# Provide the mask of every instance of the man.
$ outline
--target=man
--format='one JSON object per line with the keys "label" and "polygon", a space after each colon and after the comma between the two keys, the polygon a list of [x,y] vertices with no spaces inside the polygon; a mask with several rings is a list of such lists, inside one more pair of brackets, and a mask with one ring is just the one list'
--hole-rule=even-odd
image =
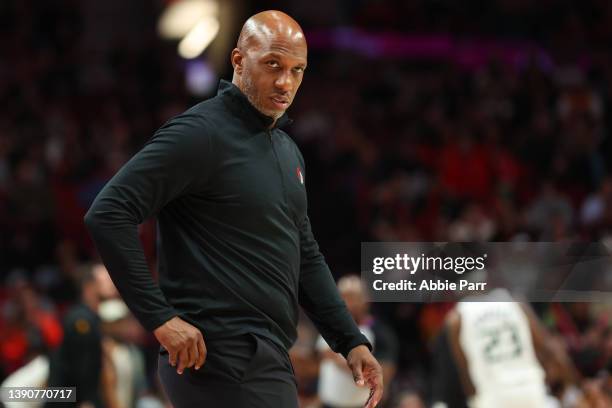
{"label": "man", "polygon": [[[97,312],[101,297],[96,274],[91,266],[84,266],[81,270],[81,302],[73,306],[66,314],[63,320],[64,338],[59,347],[51,353],[50,357],[48,387],[57,387],[76,386],[76,406],[80,408],[90,408],[103,406],[103,399],[100,386],[100,375],[102,367],[102,333]],[[49,403],[45,406],[58,407],[75,407],[74,403]]]}
{"label": "man", "polygon": [[561,373],[560,380],[567,385],[572,382],[573,368],[568,356],[561,350],[556,349],[549,344],[544,331],[535,315],[527,305],[515,302],[506,289],[496,289],[488,293],[463,299],[447,317],[447,325],[449,346],[457,367],[459,377],[470,408],[475,408],[496,406],[502,408],[538,408],[554,406],[555,402],[547,394],[544,367],[551,373]]}
{"label": "man", "polygon": [[[330,272],[314,238],[307,214],[304,163],[298,148],[281,128],[289,122],[286,113],[301,83],[307,60],[307,47],[303,31],[292,18],[278,11],[265,11],[248,19],[230,56],[234,71],[232,83],[221,81],[218,96],[197,105],[166,123],[140,152],[135,155],[101,191],[84,219],[122,297],[145,328],[152,330],[164,349],[159,361],[160,378],[175,408],[209,405],[228,407],[297,407],[296,387],[287,351],[295,339],[299,304],[304,308],[333,349],[345,355],[357,384],[371,389],[368,407],[375,407],[382,395],[382,370],[370,352],[369,342],[359,331],[338,294]],[[136,226],[154,214],[158,217],[161,244],[159,252],[159,286],[151,277],[138,238]]]}
{"label": "man", "polygon": [[[338,289],[352,316],[361,331],[375,348],[375,356],[383,368],[383,381],[387,388],[395,375],[399,351],[398,341],[393,332],[384,324],[370,315],[367,291],[358,276],[350,275],[341,278],[338,282]],[[317,347],[322,357],[319,378],[319,397],[325,408],[362,408],[368,397],[367,390],[356,386],[352,380],[352,376],[344,358],[330,349],[324,339],[320,337],[317,343]]]}

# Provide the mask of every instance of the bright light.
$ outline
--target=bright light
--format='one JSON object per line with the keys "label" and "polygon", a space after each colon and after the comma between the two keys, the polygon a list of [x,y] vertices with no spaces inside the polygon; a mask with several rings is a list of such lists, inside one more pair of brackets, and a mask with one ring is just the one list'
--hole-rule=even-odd
{"label": "bright light", "polygon": [[195,58],[202,53],[219,32],[219,20],[213,17],[206,17],[201,19],[181,41],[179,44],[179,55],[184,58],[189,59]]}
{"label": "bright light", "polygon": [[179,0],[171,4],[164,12],[160,18],[158,25],[158,30],[161,36],[168,39],[179,39],[192,32],[196,25],[200,23],[202,19],[216,17],[218,12],[218,3],[214,0]]}
{"label": "bright light", "polygon": [[178,47],[178,51],[180,56],[187,59],[192,59],[198,57],[216,36],[219,30],[219,21],[214,17],[206,17],[201,19],[181,41]]}

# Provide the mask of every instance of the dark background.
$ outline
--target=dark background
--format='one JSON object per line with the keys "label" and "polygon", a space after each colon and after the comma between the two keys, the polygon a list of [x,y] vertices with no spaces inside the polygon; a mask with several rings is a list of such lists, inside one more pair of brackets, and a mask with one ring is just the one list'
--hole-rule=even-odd
{"label": "dark background", "polygon": [[[40,333],[21,337],[17,348],[7,334],[27,324],[14,319],[24,292],[30,290],[37,306],[56,319],[77,299],[78,266],[98,259],[81,219],[98,191],[126,160],[169,118],[214,93],[218,78],[231,79],[230,53],[242,23],[250,14],[273,7],[291,14],[304,28],[309,44],[309,62],[304,81],[289,114],[295,121],[289,130],[305,156],[312,228],[335,276],[358,274],[361,241],[610,241],[612,228],[612,199],[610,119],[612,84],[612,3],[605,0],[560,1],[542,0],[435,1],[347,0],[221,2],[219,36],[197,61],[185,61],[176,54],[176,41],[162,40],[155,29],[165,1],[2,0],[0,10],[0,379],[27,361],[31,347],[52,348],[55,343]],[[416,388],[427,400],[431,344],[450,305],[373,304],[374,314],[393,328],[401,345],[395,392]],[[602,304],[534,305],[550,330],[562,339],[585,378],[593,378],[611,361],[610,308]],[[213,85],[195,95],[185,86],[189,72],[206,64]],[[155,260],[155,226],[152,220],[141,227],[143,241],[153,269]]]}

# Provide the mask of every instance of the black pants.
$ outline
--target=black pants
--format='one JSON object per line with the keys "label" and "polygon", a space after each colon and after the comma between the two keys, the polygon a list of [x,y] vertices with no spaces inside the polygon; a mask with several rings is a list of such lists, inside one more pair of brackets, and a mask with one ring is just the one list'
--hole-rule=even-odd
{"label": "black pants", "polygon": [[207,360],[200,370],[186,369],[182,375],[177,374],[175,367],[170,366],[167,352],[160,353],[158,368],[161,382],[174,408],[298,408],[297,389],[293,370],[287,353],[267,339],[250,334],[224,339],[206,340]]}

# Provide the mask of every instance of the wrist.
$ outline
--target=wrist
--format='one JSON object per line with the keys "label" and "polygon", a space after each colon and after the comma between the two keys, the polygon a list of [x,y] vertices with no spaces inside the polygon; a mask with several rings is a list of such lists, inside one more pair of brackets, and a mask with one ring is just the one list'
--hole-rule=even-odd
{"label": "wrist", "polygon": [[361,352],[365,352],[369,353],[370,351],[369,347],[365,344],[361,344],[354,347],[350,350],[349,349],[348,355],[349,355],[354,352],[361,353]]}
{"label": "wrist", "polygon": [[361,334],[360,337],[355,338],[352,342],[345,346],[341,352],[341,353],[346,359],[348,356],[348,354],[358,347],[362,346],[363,347],[370,351],[372,350],[372,347],[370,343],[366,337]]}
{"label": "wrist", "polygon": [[171,323],[177,316],[175,315],[170,318],[164,321],[153,330],[153,334],[157,335],[160,331],[167,327],[168,327],[169,323]]}

